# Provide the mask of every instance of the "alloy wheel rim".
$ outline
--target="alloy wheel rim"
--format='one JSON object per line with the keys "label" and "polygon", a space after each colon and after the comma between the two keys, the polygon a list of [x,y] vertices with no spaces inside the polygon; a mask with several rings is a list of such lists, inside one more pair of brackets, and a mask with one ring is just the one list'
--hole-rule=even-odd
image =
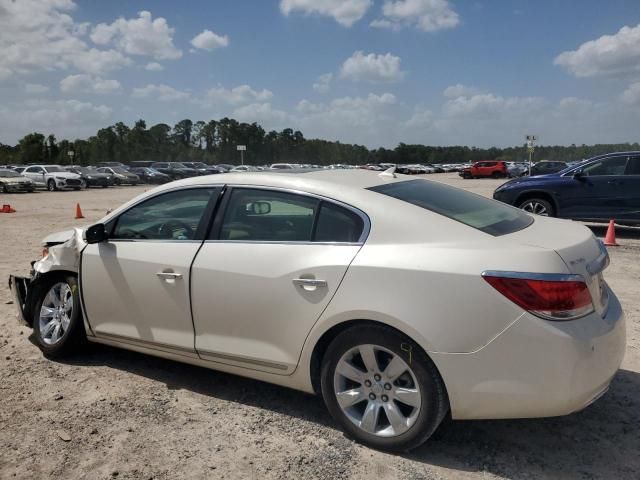
{"label": "alloy wheel rim", "polygon": [[45,296],[41,308],[39,316],[39,331],[43,342],[48,345],[56,345],[64,336],[69,328],[73,311],[73,294],[69,285],[63,282],[59,282],[52,286]]}
{"label": "alloy wheel rim", "polygon": [[522,209],[527,212],[542,216],[549,216],[547,209],[542,203],[534,201],[530,201],[523,204]]}
{"label": "alloy wheel rim", "polygon": [[420,411],[422,400],[421,392],[416,377],[407,363],[400,357],[388,349],[377,345],[365,344],[353,348],[346,352],[337,363],[334,374],[334,391],[339,408],[352,423],[367,433],[381,437],[395,437],[408,431],[415,423]]}

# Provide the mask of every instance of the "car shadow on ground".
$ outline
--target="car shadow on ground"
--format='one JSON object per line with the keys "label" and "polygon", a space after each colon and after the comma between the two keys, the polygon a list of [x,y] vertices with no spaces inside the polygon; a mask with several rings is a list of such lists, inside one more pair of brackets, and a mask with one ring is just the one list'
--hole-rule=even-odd
{"label": "car shadow on ground", "polygon": [[[620,369],[606,395],[583,411],[564,417],[541,419],[486,421],[446,421],[432,439],[417,449],[401,456],[415,462],[468,472],[484,472],[516,478],[534,478],[538,476],[572,478],[597,468],[604,468],[612,462],[616,462],[616,472],[632,475],[640,470],[640,430],[640,373]],[[170,390],[183,389],[210,397],[263,409],[294,417],[337,430],[337,426],[326,410],[322,398],[282,387],[225,373],[101,345],[92,345],[90,351],[63,361],[68,364],[106,366],[163,383]],[[582,477],[593,478],[592,474],[586,473]]]}

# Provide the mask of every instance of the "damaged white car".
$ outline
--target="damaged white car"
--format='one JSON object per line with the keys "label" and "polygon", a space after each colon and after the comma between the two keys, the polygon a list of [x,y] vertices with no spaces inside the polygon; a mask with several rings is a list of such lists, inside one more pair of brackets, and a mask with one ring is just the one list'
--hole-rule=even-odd
{"label": "damaged white car", "polygon": [[78,229],[47,238],[44,258],[34,263],[31,278],[11,276],[10,282],[22,320],[33,328],[35,341],[47,356],[63,355],[87,340],[220,370],[322,395],[331,414],[349,435],[370,446],[395,451],[417,447],[433,433],[449,410],[453,419],[519,418],[563,415],[582,409],[605,393],[625,353],[625,325],[622,307],[602,276],[609,260],[606,250],[586,227],[570,221],[533,216],[518,209],[436,182],[395,175],[391,169],[380,174],[363,170],[245,173],[197,177],[163,185],[132,200],[87,229]]}

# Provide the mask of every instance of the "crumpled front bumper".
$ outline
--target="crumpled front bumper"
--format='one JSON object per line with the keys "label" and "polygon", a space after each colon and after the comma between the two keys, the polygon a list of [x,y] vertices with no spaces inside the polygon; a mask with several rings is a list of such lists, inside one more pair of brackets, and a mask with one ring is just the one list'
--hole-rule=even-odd
{"label": "crumpled front bumper", "polygon": [[26,277],[14,275],[9,275],[9,288],[12,294],[17,310],[17,316],[20,324],[31,327],[32,325],[32,307],[29,301],[29,297],[32,285],[32,280],[30,277]]}

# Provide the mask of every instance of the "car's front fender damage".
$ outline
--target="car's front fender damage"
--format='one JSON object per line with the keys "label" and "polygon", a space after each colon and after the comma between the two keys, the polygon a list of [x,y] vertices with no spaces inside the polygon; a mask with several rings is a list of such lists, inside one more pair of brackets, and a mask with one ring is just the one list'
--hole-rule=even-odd
{"label": "car's front fender damage", "polygon": [[34,287],[46,276],[54,272],[60,271],[78,273],[80,254],[86,244],[83,239],[83,229],[79,228],[74,229],[50,235],[43,240],[42,245],[45,249],[43,257],[39,260],[32,262],[32,268],[29,276],[15,275],[9,275],[9,286],[17,309],[19,323],[32,327],[33,311],[36,300],[33,296]]}

